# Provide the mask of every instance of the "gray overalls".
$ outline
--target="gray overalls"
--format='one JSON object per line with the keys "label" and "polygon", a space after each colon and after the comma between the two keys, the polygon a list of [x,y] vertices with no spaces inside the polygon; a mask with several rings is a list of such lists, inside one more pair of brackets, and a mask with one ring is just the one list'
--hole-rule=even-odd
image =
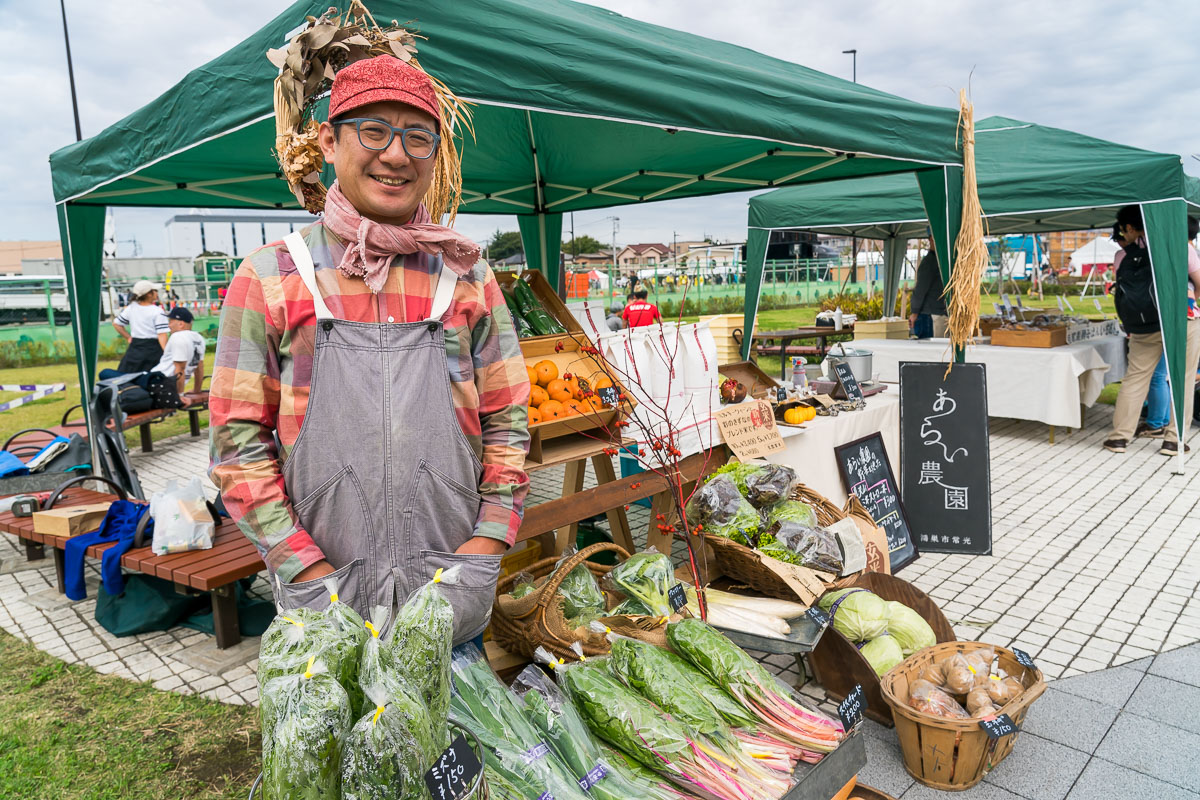
{"label": "gray overalls", "polygon": [[[298,232],[284,238],[299,274],[312,295],[317,319],[309,399],[301,431],[283,467],[286,490],[301,523],[336,570],[340,597],[367,619],[375,604],[395,608],[439,569],[462,564],[461,584],[444,586],[455,611],[455,644],[480,635],[489,620],[500,563],[499,555],[455,555],[454,551],[472,536],[482,500],[477,490],[482,466],[455,417],[441,320],[452,300],[458,275],[442,265],[429,319],[408,323],[363,323],[334,319],[318,290],[311,253]],[[325,606],[329,602],[320,579],[276,586],[276,601],[284,608]]]}

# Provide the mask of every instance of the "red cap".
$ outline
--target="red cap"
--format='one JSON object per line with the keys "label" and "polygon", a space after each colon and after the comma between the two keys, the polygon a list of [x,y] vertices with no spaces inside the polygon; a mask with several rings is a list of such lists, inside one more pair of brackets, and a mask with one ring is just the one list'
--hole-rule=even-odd
{"label": "red cap", "polygon": [[440,122],[438,100],[431,80],[427,74],[393,56],[382,55],[371,58],[360,60],[345,67],[336,74],[332,87],[329,109],[329,118],[333,119],[362,106],[383,101],[395,101],[417,108],[431,115]]}

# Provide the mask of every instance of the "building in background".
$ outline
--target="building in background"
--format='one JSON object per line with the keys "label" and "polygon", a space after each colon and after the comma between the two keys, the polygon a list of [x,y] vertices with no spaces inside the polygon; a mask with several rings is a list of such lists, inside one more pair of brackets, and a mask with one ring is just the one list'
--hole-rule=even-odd
{"label": "building in background", "polygon": [[0,274],[20,274],[22,270],[22,262],[26,260],[51,259],[62,259],[61,242],[56,241],[0,241]]}
{"label": "building in background", "polygon": [[206,214],[196,213],[175,215],[165,222],[168,250],[171,256],[193,257],[205,253],[219,253],[240,259],[259,247],[281,240],[285,235],[315,222],[316,218],[306,213],[224,213]]}
{"label": "building in background", "polygon": [[658,243],[639,243],[626,246],[618,252],[618,266],[623,270],[627,270],[659,266],[669,260],[671,251],[666,245]]}

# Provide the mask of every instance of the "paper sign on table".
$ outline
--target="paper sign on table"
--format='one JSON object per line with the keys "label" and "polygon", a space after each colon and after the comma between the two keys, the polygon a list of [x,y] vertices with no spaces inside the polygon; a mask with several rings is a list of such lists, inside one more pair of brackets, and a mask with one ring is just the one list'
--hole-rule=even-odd
{"label": "paper sign on table", "polygon": [[769,403],[761,400],[748,403],[741,403],[721,409],[714,415],[725,443],[741,461],[767,457],[784,449],[784,442],[775,423],[773,411]]}

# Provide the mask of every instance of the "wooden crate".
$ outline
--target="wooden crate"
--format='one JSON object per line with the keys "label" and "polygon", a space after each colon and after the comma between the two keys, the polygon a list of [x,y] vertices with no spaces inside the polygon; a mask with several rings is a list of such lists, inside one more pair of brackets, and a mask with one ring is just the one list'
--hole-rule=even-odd
{"label": "wooden crate", "polygon": [[979,335],[982,337],[990,337],[994,331],[998,329],[1003,325],[1003,320],[996,318],[981,318],[979,321]]}
{"label": "wooden crate", "polygon": [[1067,341],[1067,327],[1054,327],[1049,329],[1031,330],[1012,330],[997,328],[991,332],[991,344],[998,346],[1042,348],[1049,348],[1065,345]]}
{"label": "wooden crate", "polygon": [[[861,684],[868,703],[867,717],[889,727],[894,725],[892,711],[884,701],[880,677],[859,651],[856,645],[831,626],[822,636],[810,657],[815,680],[824,687],[829,695],[840,701],[857,685]],[[886,573],[866,572],[857,576],[852,582],[840,584],[840,588],[861,588],[872,592],[886,601],[897,601],[917,612],[932,628],[938,642],[954,642],[956,638],[952,627],[936,603],[920,590],[898,577]]]}
{"label": "wooden crate", "polygon": [[[744,325],[744,314],[705,315],[700,317],[700,322],[708,322],[717,346],[717,363],[728,363],[741,361],[742,357],[740,347],[732,336],[733,331],[742,329]],[[757,330],[757,317],[754,324]]]}
{"label": "wooden crate", "polygon": [[907,339],[909,335],[909,325],[907,320],[863,320],[855,322],[854,333],[854,339]]}
{"label": "wooden crate", "polygon": [[[576,318],[567,308],[565,304],[548,282],[542,273],[536,270],[525,270],[519,274],[515,272],[496,272],[495,276],[502,289],[507,289],[517,280],[523,280],[528,284],[546,312],[561,324],[569,334],[556,334],[528,337],[520,340],[524,354],[526,342],[556,341],[562,338],[569,338],[570,333],[583,334],[583,329]],[[528,359],[529,354],[525,353]]]}
{"label": "wooden crate", "polygon": [[725,378],[731,378],[740,382],[746,387],[747,395],[759,399],[764,399],[769,391],[774,390],[779,384],[759,367],[755,362],[739,360],[731,363],[725,363],[717,367],[719,374]]}

